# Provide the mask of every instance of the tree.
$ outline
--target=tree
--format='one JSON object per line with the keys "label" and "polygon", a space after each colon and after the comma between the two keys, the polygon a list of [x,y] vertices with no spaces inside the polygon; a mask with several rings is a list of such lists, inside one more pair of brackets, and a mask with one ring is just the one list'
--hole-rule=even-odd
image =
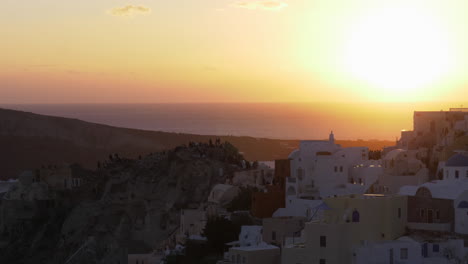
{"label": "tree", "polygon": [[378,160],[382,158],[382,151],[378,150],[370,150],[369,153],[369,159],[372,160]]}
{"label": "tree", "polygon": [[249,211],[251,208],[252,195],[253,193],[258,191],[258,189],[257,188],[241,187],[241,188],[238,194],[226,207],[227,210],[231,212],[236,211]]}
{"label": "tree", "polygon": [[254,161],[252,165],[252,166],[253,169],[257,169],[259,165],[259,162],[258,161]]}
{"label": "tree", "polygon": [[238,238],[240,231],[240,226],[236,225],[229,220],[223,217],[217,216],[208,219],[206,226],[203,232],[205,237],[206,237],[209,244],[214,252],[218,254],[223,254],[226,249],[226,243],[238,240]]}

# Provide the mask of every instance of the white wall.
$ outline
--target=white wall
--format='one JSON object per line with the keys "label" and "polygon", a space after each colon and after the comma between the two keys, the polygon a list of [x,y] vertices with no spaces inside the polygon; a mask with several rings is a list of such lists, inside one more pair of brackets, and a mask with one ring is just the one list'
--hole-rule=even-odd
{"label": "white wall", "polygon": [[[393,263],[404,264],[422,264],[421,245],[414,241],[404,241],[396,240],[394,241],[389,241],[373,243],[360,247],[356,248],[354,252],[353,259],[353,264],[386,264],[390,263],[390,255],[393,254]],[[403,250],[408,254],[404,254]]]}
{"label": "white wall", "polygon": [[468,207],[467,209],[468,203],[468,190],[462,193],[456,200],[454,200],[455,222],[455,232],[461,234],[468,234]]}
{"label": "white wall", "polygon": [[[468,178],[468,167],[444,167],[443,170],[444,180],[457,180],[464,179]],[[456,176],[458,173],[458,179]]]}
{"label": "white wall", "polygon": [[[296,182],[290,181],[286,186],[286,194],[295,194],[299,198],[318,199],[336,194],[333,189],[344,188],[348,182],[350,166],[351,167],[357,164],[362,164],[368,162],[368,147],[362,147],[343,148],[329,141],[301,141],[299,149],[292,152],[289,157],[291,160],[291,176]],[[330,155],[316,155],[320,152],[324,153],[328,152]]]}

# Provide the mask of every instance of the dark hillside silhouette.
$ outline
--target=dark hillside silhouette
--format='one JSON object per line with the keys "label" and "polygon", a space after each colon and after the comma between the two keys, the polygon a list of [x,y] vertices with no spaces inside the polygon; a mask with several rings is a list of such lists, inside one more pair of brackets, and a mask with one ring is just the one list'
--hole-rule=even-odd
{"label": "dark hillside silhouette", "polygon": [[[229,141],[241,151],[247,160],[270,160],[287,158],[291,151],[298,146],[300,140],[282,140],[232,136],[211,136],[138,130],[134,129],[120,128],[73,119],[40,115],[26,112],[0,109],[0,161],[0,178],[4,179],[15,177],[21,170],[38,168],[52,164],[69,163],[79,163],[89,168],[96,168],[99,161],[106,160],[110,154],[117,153],[121,156],[136,158],[140,155],[144,155],[154,152],[169,149],[192,142],[204,142]],[[389,141],[341,141],[336,142],[346,147],[353,146],[367,146],[373,149],[377,149],[394,144]]]}

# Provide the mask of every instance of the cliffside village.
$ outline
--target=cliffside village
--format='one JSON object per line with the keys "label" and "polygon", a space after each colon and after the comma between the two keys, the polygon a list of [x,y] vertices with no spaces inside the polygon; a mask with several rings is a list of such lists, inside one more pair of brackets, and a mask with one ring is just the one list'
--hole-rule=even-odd
{"label": "cliffside village", "polygon": [[[376,155],[366,147],[355,147],[345,148],[335,143],[334,132],[330,133],[328,140],[302,140],[298,149],[293,150],[287,159],[254,163],[243,161],[242,170],[236,171],[223,183],[214,185],[205,202],[180,210],[177,226],[163,242],[151,247],[126,252],[125,260],[132,264],[144,264],[167,263],[168,256],[183,254],[188,241],[201,244],[206,243],[205,228],[211,217],[230,219],[246,213],[255,220],[255,224],[242,226],[238,239],[225,244],[226,252],[218,264],[347,264],[397,264],[468,263],[468,108],[453,108],[448,111],[414,111],[414,126],[412,131],[403,131],[395,146],[387,147]],[[47,190],[52,189],[64,191],[80,188],[84,181],[80,168],[68,165],[56,167],[45,167],[35,172],[27,171],[21,174],[17,181],[1,182],[0,187],[1,204],[22,203],[26,206],[30,203],[41,201],[42,208],[53,206]],[[230,211],[225,208],[246,188],[253,189],[249,211]],[[3,205],[0,214],[0,230],[4,230],[11,219],[4,216],[14,214],[19,219],[27,219],[37,212],[21,210],[11,213]],[[32,191],[21,191],[36,183],[42,183]],[[226,172],[220,167],[217,172],[221,175]],[[74,263],[72,255],[67,263]]]}

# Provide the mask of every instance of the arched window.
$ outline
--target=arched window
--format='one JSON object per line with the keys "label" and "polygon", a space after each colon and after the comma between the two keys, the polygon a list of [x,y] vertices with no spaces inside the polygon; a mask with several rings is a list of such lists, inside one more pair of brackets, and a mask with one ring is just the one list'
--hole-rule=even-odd
{"label": "arched window", "polygon": [[421,197],[425,197],[432,198],[432,195],[429,189],[425,187],[420,187],[417,191],[415,196]]}
{"label": "arched window", "polygon": [[289,188],[288,186],[287,195],[296,195],[296,191],[294,187],[293,186],[290,186]]}
{"label": "arched window", "polygon": [[359,222],[360,220],[360,215],[358,211],[356,210],[354,210],[352,214],[352,222]]}

